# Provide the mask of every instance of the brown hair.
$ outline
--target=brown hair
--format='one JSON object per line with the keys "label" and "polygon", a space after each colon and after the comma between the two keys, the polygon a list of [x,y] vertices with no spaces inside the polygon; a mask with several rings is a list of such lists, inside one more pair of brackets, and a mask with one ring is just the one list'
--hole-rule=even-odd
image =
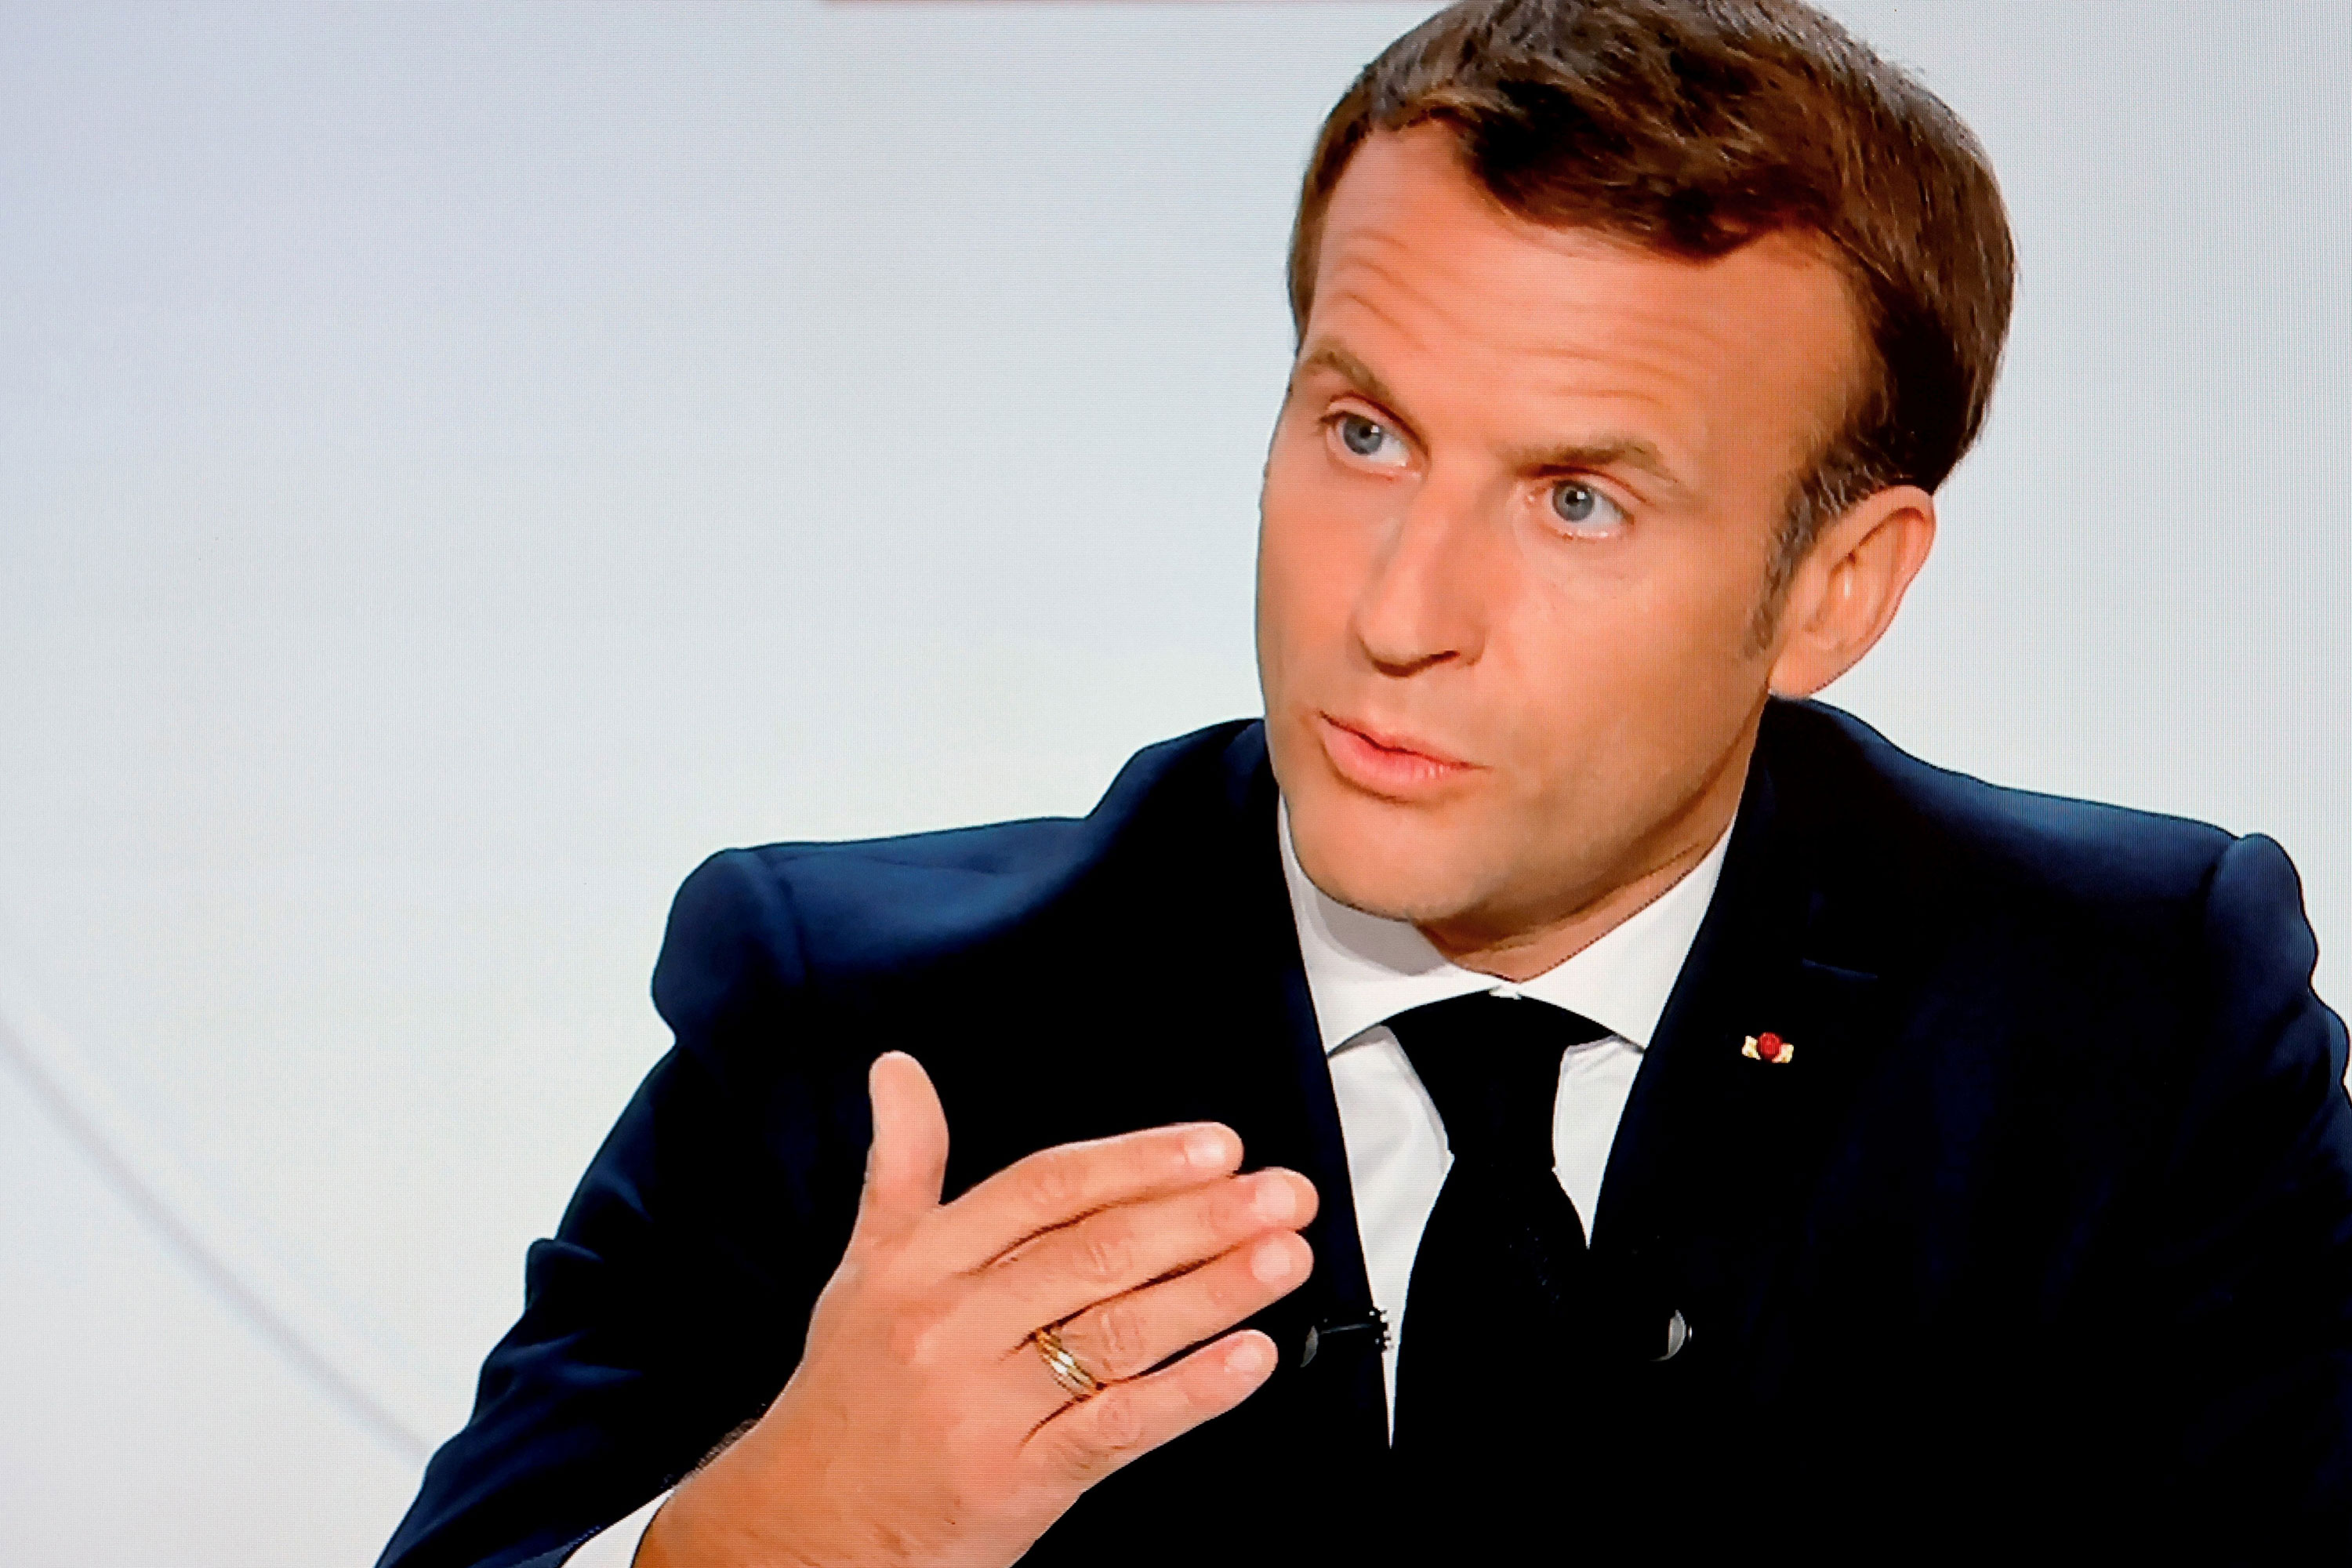
{"label": "brown hair", "polygon": [[1363,71],[1327,118],[1306,172],[1289,255],[1289,289],[1295,324],[1302,334],[1311,304],[1324,212],[1352,154],[1369,135],[1435,121],[1454,131],[1471,173],[1508,211],[1541,223],[1586,226],[1677,257],[1712,258],[1776,230],[1817,236],[1843,267],[1871,353],[1862,378],[1792,493],[1769,577],[1770,606],[1822,526],[1874,490],[1906,481],[1934,490],[1974,441],[1984,421],[2011,311],[2015,258],[2003,205],[1984,150],[1951,110],[1924,87],[1800,0],[1462,0],[1398,39]]}

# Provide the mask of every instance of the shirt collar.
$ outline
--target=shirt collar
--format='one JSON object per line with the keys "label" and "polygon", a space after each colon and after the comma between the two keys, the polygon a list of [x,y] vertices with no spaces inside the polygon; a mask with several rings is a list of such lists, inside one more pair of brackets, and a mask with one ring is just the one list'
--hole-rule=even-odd
{"label": "shirt collar", "polygon": [[1444,959],[1412,923],[1368,914],[1332,900],[1306,877],[1292,847],[1286,805],[1277,805],[1277,831],[1280,853],[1307,980],[1324,1049],[1334,1052],[1375,1026],[1412,1007],[1480,992],[1533,997],[1578,1013],[1638,1048],[1646,1049],[1708,907],[1720,875],[1730,836],[1728,826],[1703,859],[1656,899],[1567,960],[1528,981],[1514,984],[1460,967]]}

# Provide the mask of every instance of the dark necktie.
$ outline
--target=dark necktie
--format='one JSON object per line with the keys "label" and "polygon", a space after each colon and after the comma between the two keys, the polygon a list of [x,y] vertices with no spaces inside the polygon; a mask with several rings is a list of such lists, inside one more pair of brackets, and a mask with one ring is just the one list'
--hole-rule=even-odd
{"label": "dark necktie", "polygon": [[1547,1003],[1481,994],[1416,1008],[1389,1021],[1442,1117],[1453,1161],[1416,1251],[1401,1335],[1394,1446],[1409,1488],[1451,1493],[1468,1484],[1483,1488],[1542,1459],[1540,1434],[1575,1415],[1565,1409],[1587,1264],[1585,1235],[1573,1205],[1554,1175],[1554,1106],[1565,1049],[1608,1034],[1589,1020]]}

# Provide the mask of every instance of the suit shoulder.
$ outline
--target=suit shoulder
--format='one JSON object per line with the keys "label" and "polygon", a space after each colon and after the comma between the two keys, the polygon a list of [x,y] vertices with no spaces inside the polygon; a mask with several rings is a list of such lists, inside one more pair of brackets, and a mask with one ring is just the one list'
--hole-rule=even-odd
{"label": "suit shoulder", "polygon": [[2221,827],[2189,818],[2007,786],[1932,764],[1906,752],[1858,718],[1823,703],[1775,703],[1768,730],[1769,759],[1776,773],[1803,780],[1816,810],[1831,814],[1830,831],[1868,846],[1876,858],[1921,863],[1945,889],[1972,889],[2006,899],[2023,897],[2074,909],[2116,910],[2200,902],[2236,837]]}
{"label": "suit shoulder", "polygon": [[1066,899],[1141,831],[1209,790],[1255,737],[1255,724],[1234,721],[1145,748],[1128,761],[1100,801],[1086,816],[1035,818],[855,841],[780,843],[719,851],[689,874],[673,904],[654,982],[656,1005],[681,1033],[709,1025],[737,1007],[773,1003],[782,993],[806,986],[852,984],[866,977],[900,973],[971,952],[1025,928]]}

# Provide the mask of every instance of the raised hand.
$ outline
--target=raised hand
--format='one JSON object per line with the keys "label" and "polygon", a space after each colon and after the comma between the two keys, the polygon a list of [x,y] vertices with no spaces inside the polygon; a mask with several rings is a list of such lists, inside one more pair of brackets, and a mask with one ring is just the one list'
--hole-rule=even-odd
{"label": "raised hand", "polygon": [[[752,1428],[681,1485],[655,1518],[636,1557],[638,1568],[992,1568],[1014,1562],[1087,1488],[1127,1462],[1243,1402],[1274,1370],[1275,1345],[1256,1331],[1224,1331],[1303,1282],[1312,1262],[1297,1230],[1313,1217],[1318,1195],[1304,1176],[1274,1169],[1239,1176],[1240,1139],[1214,1123],[1162,1128],[1038,1152],[942,1205],[949,1129],[928,1075],[908,1055],[880,1057],[868,1076],[875,1127],[857,1221],[842,1262],[816,1302],[803,1360],[775,1403]],[[1084,1376],[1058,1379],[1032,1336],[1052,1328]]]}

